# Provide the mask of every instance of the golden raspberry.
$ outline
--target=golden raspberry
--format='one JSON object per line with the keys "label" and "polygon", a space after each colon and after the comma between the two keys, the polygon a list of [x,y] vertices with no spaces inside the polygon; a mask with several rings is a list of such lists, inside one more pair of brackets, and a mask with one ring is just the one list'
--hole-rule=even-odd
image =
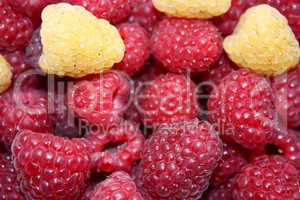
{"label": "golden raspberry", "polygon": [[41,39],[43,47],[43,52],[39,60],[39,64],[43,71],[50,74],[54,74],[62,76],[81,77],[89,74],[98,73],[104,70],[109,69],[116,63],[120,62],[124,56],[125,46],[117,29],[104,19],[98,19],[91,13],[80,6],[74,6],[64,3],[47,6],[44,10],[42,14]]}
{"label": "golden raspberry", "polygon": [[291,68],[295,67],[299,60],[300,56],[300,50],[299,45],[285,17],[280,14],[276,9],[267,5],[259,5],[249,9],[242,15],[238,24],[233,34],[225,38],[223,45],[225,50],[229,56],[235,63],[241,67],[250,69],[260,74],[270,76],[279,74]]}
{"label": "golden raspberry", "polygon": [[153,3],[156,9],[169,15],[174,16],[188,18],[194,18],[205,19],[210,18],[221,15],[227,12],[229,9],[231,5],[231,0],[153,0]]}
{"label": "golden raspberry", "polygon": [[12,80],[12,73],[10,64],[8,63],[2,55],[0,55],[0,90],[1,94],[3,92],[10,87]]}

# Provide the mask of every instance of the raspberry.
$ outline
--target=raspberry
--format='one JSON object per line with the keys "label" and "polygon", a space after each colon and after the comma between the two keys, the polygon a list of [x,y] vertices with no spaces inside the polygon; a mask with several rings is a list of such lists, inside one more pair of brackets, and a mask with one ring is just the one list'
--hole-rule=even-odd
{"label": "raspberry", "polygon": [[289,199],[298,200],[300,199],[299,182],[299,173],[296,168],[287,161],[287,160],[280,156],[263,156],[258,158],[252,163],[244,167],[241,172],[237,175],[234,186],[233,195],[233,200],[243,200],[266,199]]}
{"label": "raspberry", "polygon": [[10,65],[3,56],[0,55],[0,93],[4,92],[5,91],[10,87],[12,80],[12,69]]}
{"label": "raspberry", "polygon": [[52,130],[53,124],[52,120],[49,116],[47,96],[45,92],[31,88],[24,90],[15,90],[11,89],[6,92],[0,96],[0,114],[1,116],[0,121],[1,135],[1,139],[9,150],[14,137],[18,134],[23,130],[28,130],[44,132],[48,132]]}
{"label": "raspberry", "polygon": [[98,184],[93,191],[86,200],[98,200],[102,199],[109,200],[117,199],[132,200],[143,200],[143,199],[131,177],[126,173],[121,171],[117,172],[116,172],[111,175],[104,181]]}
{"label": "raspberry", "polygon": [[43,21],[40,32],[43,49],[43,53],[39,60],[39,64],[43,71],[50,74],[55,74],[61,76],[81,77],[111,68],[116,63],[121,62],[124,55],[125,47],[123,41],[116,28],[103,19],[98,19],[89,12],[80,6],[74,6],[64,3],[47,6],[42,13],[42,17]]}
{"label": "raspberry", "polygon": [[11,156],[7,154],[0,154],[0,198],[4,200],[23,200],[25,199],[20,190],[19,183],[18,185],[17,179],[17,175],[15,170],[13,166],[13,163],[11,159]]}
{"label": "raspberry", "polygon": [[201,122],[196,119],[194,120],[182,122],[159,127],[150,139],[146,142],[141,162],[137,171],[137,184],[144,192],[152,197],[152,199],[172,199],[176,200],[187,199],[199,199],[208,186],[210,176],[222,154],[222,144],[220,140],[213,130],[212,126],[206,122]]}
{"label": "raspberry", "polygon": [[[99,171],[112,172],[120,170],[124,170],[129,171],[133,163],[141,158],[141,153],[143,149],[144,145],[144,138],[142,134],[139,129],[139,127],[129,122],[124,121],[115,126],[111,126],[105,130],[101,129],[90,133],[87,138],[94,146],[94,153],[92,157],[95,167]],[[117,147],[113,148],[105,148],[109,144],[116,144],[121,143]]]}
{"label": "raspberry", "polygon": [[33,27],[31,22],[29,18],[25,16],[14,11],[10,5],[9,5],[7,0],[1,0],[0,5],[0,24],[1,28],[0,33],[0,50],[12,50],[21,49],[26,46],[27,42],[30,40],[32,32],[33,32]]}
{"label": "raspberry", "polygon": [[300,57],[300,50],[298,42],[288,24],[287,20],[274,8],[267,5],[259,5],[249,9],[242,15],[238,24],[233,34],[225,38],[223,45],[225,50],[229,56],[235,63],[241,67],[250,69],[258,73],[271,76],[279,74],[297,65]]}
{"label": "raspberry", "polygon": [[42,55],[42,47],[40,33],[40,29],[38,29],[34,31],[32,37],[27,46],[25,52],[25,61],[27,65],[31,66],[36,69],[40,70],[39,63],[40,56]]}
{"label": "raspberry", "polygon": [[216,27],[208,21],[180,19],[172,18],[164,18],[155,29],[152,36],[152,50],[154,57],[164,65],[170,72],[181,73],[188,71],[195,72],[200,72],[205,71],[220,58],[222,50],[222,41]]}
{"label": "raspberry", "polygon": [[298,65],[295,69],[291,70],[288,72],[274,78],[274,80],[272,83],[273,88],[275,93],[276,101],[276,107],[282,119],[287,122],[288,126],[291,127],[295,127],[295,128],[300,125],[300,64],[298,64]]}
{"label": "raspberry", "polygon": [[105,19],[114,24],[115,24],[126,21],[129,16],[131,12],[132,7],[131,6],[131,0],[69,0],[72,4],[79,5],[84,7],[95,15],[96,17]]}
{"label": "raspberry", "polygon": [[129,75],[133,75],[139,71],[143,67],[150,55],[150,40],[147,35],[146,30],[138,24],[134,23],[135,24],[124,23],[118,26],[119,33],[124,41],[125,45],[126,48],[124,57],[121,63],[115,64],[113,68],[121,70],[125,72]]}
{"label": "raspberry", "polygon": [[238,147],[230,144],[224,143],[223,148],[223,155],[216,169],[215,169],[211,179],[211,184],[214,185],[219,185],[225,182],[233,176],[240,171],[240,170],[247,162],[244,155],[243,156],[244,152]]}
{"label": "raspberry", "polygon": [[232,0],[230,9],[224,15],[214,18],[213,21],[214,23],[222,33],[222,34],[226,36],[232,33],[235,27],[238,22],[241,15],[249,8],[255,4],[257,0]]}
{"label": "raspberry", "polygon": [[12,152],[14,159],[15,167],[19,176],[21,189],[27,199],[77,199],[85,186],[85,182],[89,176],[89,171],[91,168],[91,161],[89,155],[91,151],[89,143],[83,139],[73,139],[71,140],[49,134],[37,133],[29,131],[24,131],[15,138],[12,147]]}
{"label": "raspberry", "polygon": [[210,189],[207,191],[203,200],[233,200],[233,196],[232,194],[234,187],[234,177],[226,182],[216,187],[214,187]]}
{"label": "raspberry", "polygon": [[71,109],[80,117],[85,119],[89,122],[103,127],[120,122],[126,110],[127,103],[129,98],[130,90],[130,85],[127,79],[120,73],[116,71],[108,71],[104,73],[99,75],[89,76],[85,78],[78,81],[74,86],[69,89],[68,94],[68,103]]}
{"label": "raspberry", "polygon": [[160,11],[168,14],[174,16],[186,18],[212,18],[212,17],[221,15],[227,12],[228,9],[230,8],[231,0],[217,0],[219,1],[213,0],[202,1],[194,0],[184,0],[186,1],[180,0],[153,0],[153,3],[156,8]]}
{"label": "raspberry", "polygon": [[152,33],[153,30],[159,21],[161,21],[163,14],[156,10],[154,6],[153,5],[152,0],[133,0],[133,7],[131,15],[128,21],[131,22],[138,23],[142,26],[150,33]]}
{"label": "raspberry", "polygon": [[179,121],[196,118],[199,110],[196,97],[196,86],[194,82],[184,75],[180,75],[168,73],[168,74],[159,76],[151,82],[147,83],[145,87],[140,94],[137,94],[137,103],[136,105],[138,110],[142,116],[144,124],[155,127],[156,125],[164,123],[178,122]]}

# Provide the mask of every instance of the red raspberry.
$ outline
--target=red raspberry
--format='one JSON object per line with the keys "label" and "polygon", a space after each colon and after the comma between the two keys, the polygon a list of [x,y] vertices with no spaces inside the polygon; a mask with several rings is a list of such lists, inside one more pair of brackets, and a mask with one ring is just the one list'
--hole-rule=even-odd
{"label": "red raspberry", "polygon": [[134,22],[138,23],[142,26],[151,34],[154,28],[161,19],[162,19],[163,15],[161,12],[157,11],[153,5],[152,0],[132,0],[133,2],[133,7],[131,15],[129,18],[129,22]]}
{"label": "red raspberry", "polygon": [[223,148],[223,155],[217,167],[214,171],[211,180],[211,184],[214,185],[219,185],[225,182],[231,177],[238,173],[243,166],[247,164],[247,162],[244,155],[242,155],[246,152],[242,152],[242,150],[238,147],[230,144],[224,143]]}
{"label": "red raspberry", "polygon": [[71,109],[80,117],[85,119],[91,123],[105,127],[105,126],[117,123],[120,121],[123,115],[126,110],[127,102],[129,97],[130,91],[130,85],[127,79],[120,72],[114,71],[107,71],[99,75],[89,76],[82,79],[77,82],[74,86],[69,89],[68,94],[68,103]]}
{"label": "red raspberry", "polygon": [[39,59],[42,53],[42,46],[40,34],[40,29],[38,29],[34,31],[32,37],[27,46],[25,52],[25,60],[26,64],[27,64],[40,71],[41,71],[39,65]]}
{"label": "red raspberry", "polygon": [[279,200],[288,199],[299,200],[300,196],[299,173],[296,168],[292,165],[284,158],[280,156],[263,156],[258,158],[252,163],[245,166],[242,170],[237,176],[235,180],[233,195],[233,200],[246,200],[269,199]]}
{"label": "red raspberry", "polygon": [[116,199],[125,200],[143,200],[143,199],[131,177],[126,173],[121,171],[117,172],[116,172],[111,175],[105,180],[97,185],[94,190],[89,196],[86,200],[112,200]]}
{"label": "red raspberry", "polygon": [[20,190],[19,183],[18,185],[17,179],[17,175],[13,166],[13,163],[10,156],[7,154],[0,154],[0,198],[3,200],[23,200],[25,199]]}
{"label": "red raspberry", "polygon": [[137,72],[143,67],[150,55],[150,41],[148,37],[145,29],[138,24],[136,23],[132,24],[126,23],[117,26],[121,36],[124,41],[126,48],[125,54],[123,59],[122,62],[114,65],[114,68],[121,70],[125,72],[129,75],[133,75]]}
{"label": "red raspberry", "polygon": [[177,73],[182,73],[190,70],[192,72],[200,72],[208,70],[210,66],[218,60],[222,51],[222,40],[216,27],[208,21],[200,20],[193,20],[173,18],[164,18],[155,29],[152,36],[152,50],[154,57],[164,65],[169,71]]}
{"label": "red raspberry", "polygon": [[300,125],[300,63],[296,68],[288,72],[278,76],[274,78],[273,85],[274,90],[276,99],[276,107],[282,119],[287,123],[289,127],[295,127],[295,128]]}
{"label": "red raspberry", "polygon": [[16,170],[20,179],[20,186],[27,199],[37,200],[52,199],[67,199],[65,200],[77,199],[83,190],[91,168],[91,161],[89,155],[91,152],[90,145],[85,139],[74,139],[70,140],[48,134],[36,133],[29,131],[24,131],[15,138],[12,147],[12,151]]}
{"label": "red raspberry", "polygon": [[231,5],[231,7],[228,12],[223,15],[219,17],[214,18],[213,23],[214,21],[214,23],[222,33],[225,36],[230,35],[233,31],[235,27],[238,22],[241,15],[249,8],[255,4],[257,0],[232,0]]}
{"label": "red raspberry", "polygon": [[214,187],[210,189],[207,191],[203,200],[233,200],[233,196],[232,194],[234,187],[234,178],[233,178],[231,179],[230,179],[226,182],[216,187]]}
{"label": "red raspberry", "polygon": [[88,10],[92,12],[95,16],[99,18],[103,18],[109,21],[114,24],[115,24],[126,21],[129,16],[131,13],[132,6],[131,5],[131,0],[69,0],[71,4],[79,5],[84,7]]}
{"label": "red raspberry", "polygon": [[138,98],[136,105],[138,110],[143,118],[144,124],[149,125],[154,127],[159,124],[164,123],[168,123],[180,121],[188,119],[192,119],[196,118],[199,110],[196,97],[196,87],[193,81],[183,75],[180,75],[168,73],[168,74],[159,76],[151,82],[146,83],[144,90],[135,98]]}
{"label": "red raspberry", "polygon": [[53,126],[51,118],[49,116],[47,94],[43,91],[31,88],[29,89],[17,91],[12,89],[8,91],[0,96],[0,114],[1,116],[0,120],[1,136],[1,140],[4,142],[8,149],[10,149],[10,146],[15,136],[23,130],[30,130],[38,132],[48,132],[52,130]]}
{"label": "red raspberry", "polygon": [[[91,132],[86,138],[94,145],[94,153],[92,157],[93,162],[97,171],[114,172],[114,171],[123,170],[129,171],[134,162],[141,158],[141,153],[144,147],[144,138],[137,125],[125,121],[118,125],[113,125],[105,130],[101,130],[101,126],[99,130]],[[116,147],[108,147],[106,145],[117,144],[120,144]]]}
{"label": "red raspberry", "polygon": [[181,122],[159,127],[152,136],[146,143],[142,157],[142,160],[137,171],[137,183],[142,190],[144,192],[152,197],[152,199],[172,199],[176,200],[189,199],[199,199],[207,188],[209,183],[209,179],[212,172],[216,166],[222,154],[222,145],[221,141],[214,131],[212,126],[206,122],[201,122],[197,119],[196,120]]}
{"label": "red raspberry", "polygon": [[1,26],[0,33],[0,50],[10,50],[21,49],[26,46],[27,43],[30,39],[33,31],[33,27],[31,22],[29,18],[23,15],[18,13],[14,11],[10,5],[9,5],[7,0],[1,0],[0,3],[0,28]]}

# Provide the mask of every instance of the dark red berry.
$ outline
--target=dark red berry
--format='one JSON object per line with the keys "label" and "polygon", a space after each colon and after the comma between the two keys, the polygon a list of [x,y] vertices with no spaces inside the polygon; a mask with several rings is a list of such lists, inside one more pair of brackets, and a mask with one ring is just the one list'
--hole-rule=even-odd
{"label": "dark red berry", "polygon": [[233,200],[233,194],[232,194],[234,186],[234,178],[233,178],[231,179],[230,179],[224,183],[218,186],[210,188],[208,191],[207,190],[203,199],[204,200]]}
{"label": "dark red berry", "polygon": [[26,64],[27,64],[38,70],[40,70],[39,63],[39,59],[42,53],[42,46],[40,34],[40,29],[38,29],[34,31],[32,37],[27,46],[25,52],[25,60]]}

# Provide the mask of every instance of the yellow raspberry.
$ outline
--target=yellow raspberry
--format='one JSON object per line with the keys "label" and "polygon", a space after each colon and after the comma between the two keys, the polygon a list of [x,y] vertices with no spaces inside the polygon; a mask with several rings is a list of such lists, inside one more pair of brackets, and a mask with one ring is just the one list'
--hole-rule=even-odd
{"label": "yellow raspberry", "polygon": [[250,69],[260,74],[269,76],[276,75],[296,66],[299,61],[300,53],[299,45],[291,29],[288,25],[287,19],[283,16],[274,8],[267,5],[259,5],[249,9],[242,15],[238,24],[232,35],[225,38],[223,45],[225,50],[229,56],[231,60],[241,67]]}
{"label": "yellow raspberry", "polygon": [[10,87],[12,80],[12,75],[11,68],[10,64],[6,61],[4,57],[0,55],[0,91],[1,93],[8,89]]}
{"label": "yellow raspberry", "polygon": [[80,77],[90,74],[94,74],[110,68],[116,63],[120,62],[124,56],[125,46],[118,30],[107,21],[103,19],[99,19],[89,12],[80,6],[75,6],[65,3],[61,3],[47,6],[42,13],[41,38],[43,48],[43,52],[38,63],[45,73],[54,74],[61,76]]}
{"label": "yellow raspberry", "polygon": [[231,0],[153,0],[153,3],[156,9],[169,15],[178,17],[191,18],[205,19],[210,18],[221,15],[227,12],[229,9],[231,5]]}

